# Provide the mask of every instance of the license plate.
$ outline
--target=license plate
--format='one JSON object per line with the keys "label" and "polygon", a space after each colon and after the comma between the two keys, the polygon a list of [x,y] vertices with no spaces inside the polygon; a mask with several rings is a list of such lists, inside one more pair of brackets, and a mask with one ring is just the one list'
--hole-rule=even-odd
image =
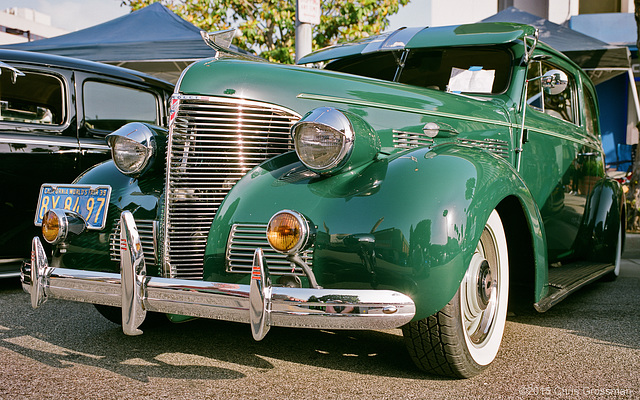
{"label": "license plate", "polygon": [[66,185],[44,184],[41,187],[36,211],[35,222],[35,226],[41,226],[44,215],[49,209],[64,209],[73,211],[82,216],[86,223],[87,229],[99,230],[104,228],[106,221],[106,215],[108,208],[111,187],[104,185]]}

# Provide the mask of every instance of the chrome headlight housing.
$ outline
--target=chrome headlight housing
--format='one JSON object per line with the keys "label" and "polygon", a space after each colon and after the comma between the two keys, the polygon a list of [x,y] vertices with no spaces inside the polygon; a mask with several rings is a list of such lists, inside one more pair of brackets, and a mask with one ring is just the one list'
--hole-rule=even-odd
{"label": "chrome headlight housing", "polygon": [[292,210],[282,210],[273,215],[268,224],[267,231],[267,238],[270,245],[275,251],[284,254],[294,254],[304,250],[309,247],[312,242],[315,235],[314,230],[307,219],[299,212]]}
{"label": "chrome headlight housing", "polygon": [[135,122],[126,124],[106,137],[107,142],[111,149],[111,156],[116,166],[123,174],[136,177],[147,171],[153,164],[157,152],[156,133],[147,124]]}
{"label": "chrome headlight housing", "polygon": [[320,107],[310,112],[300,121],[293,126],[291,130],[296,153],[303,164],[308,168],[318,173],[327,174],[352,167],[372,160],[380,148],[380,141],[374,130],[357,115],[330,107]]}

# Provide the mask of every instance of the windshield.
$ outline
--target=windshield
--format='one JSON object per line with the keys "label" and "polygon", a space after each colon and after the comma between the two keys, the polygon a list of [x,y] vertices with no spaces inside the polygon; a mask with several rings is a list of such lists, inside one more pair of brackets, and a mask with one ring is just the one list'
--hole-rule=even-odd
{"label": "windshield", "polygon": [[402,83],[443,91],[462,93],[472,93],[497,94],[505,92],[508,86],[511,72],[512,56],[506,49],[493,47],[453,47],[445,48],[413,49],[409,51],[404,62],[404,67],[400,68],[402,52],[379,52],[337,60],[327,64],[326,69],[391,81],[395,80]]}

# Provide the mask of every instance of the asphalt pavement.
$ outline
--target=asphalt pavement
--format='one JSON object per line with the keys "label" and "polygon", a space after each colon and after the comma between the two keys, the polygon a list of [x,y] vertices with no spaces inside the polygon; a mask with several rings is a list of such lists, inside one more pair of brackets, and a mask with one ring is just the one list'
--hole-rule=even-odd
{"label": "asphalt pavement", "polygon": [[207,320],[198,320],[181,324],[164,323],[147,328],[142,336],[126,337],[118,326],[101,317],[91,305],[51,300],[35,311],[16,280],[0,280],[0,399],[368,399],[640,399],[640,235],[629,235],[620,277],[615,282],[597,282],[582,289],[545,313],[528,312],[509,316],[502,347],[495,362],[482,375],[466,380],[447,379],[424,374],[416,370],[405,351],[400,330],[376,331],[325,331],[273,328],[262,342],[254,342],[247,325]]}

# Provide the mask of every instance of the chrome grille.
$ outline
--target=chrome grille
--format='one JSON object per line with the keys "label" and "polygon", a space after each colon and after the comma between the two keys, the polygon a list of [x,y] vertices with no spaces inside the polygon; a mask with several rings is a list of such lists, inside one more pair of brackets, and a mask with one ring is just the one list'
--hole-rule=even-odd
{"label": "chrome grille", "polygon": [[[151,220],[135,220],[136,226],[141,240],[145,263],[147,266],[152,265],[157,265],[157,228],[158,224],[157,221]],[[117,220],[109,237],[109,247],[111,260],[120,262],[120,221]]]}
{"label": "chrome grille", "polygon": [[411,148],[421,146],[429,146],[433,144],[434,140],[425,134],[423,133],[408,132],[404,131],[393,130],[393,139],[394,147],[399,148]]}
{"label": "chrome grille", "polygon": [[301,117],[287,109],[265,103],[233,99],[196,96],[178,96],[179,104],[171,132],[167,153],[167,178],[164,233],[164,274],[169,277],[187,279],[201,279],[203,272],[203,258],[210,225],[221,203],[234,184],[251,169],[265,160],[293,149],[289,129]]}
{"label": "chrome grille", "polygon": [[[299,275],[304,275],[303,270],[286,260],[286,256],[276,252],[269,246],[266,235],[267,224],[236,224],[232,226],[227,246],[226,261],[226,268],[227,272],[236,273],[251,273],[254,252],[257,247],[262,248],[271,275],[276,275],[292,274]],[[308,249],[300,254],[303,260],[311,267],[312,265],[312,249]]]}
{"label": "chrome grille", "polygon": [[494,139],[477,140],[465,139],[459,139],[458,143],[479,147],[490,152],[495,154],[506,159],[509,155],[509,149],[508,142],[502,140]]}

